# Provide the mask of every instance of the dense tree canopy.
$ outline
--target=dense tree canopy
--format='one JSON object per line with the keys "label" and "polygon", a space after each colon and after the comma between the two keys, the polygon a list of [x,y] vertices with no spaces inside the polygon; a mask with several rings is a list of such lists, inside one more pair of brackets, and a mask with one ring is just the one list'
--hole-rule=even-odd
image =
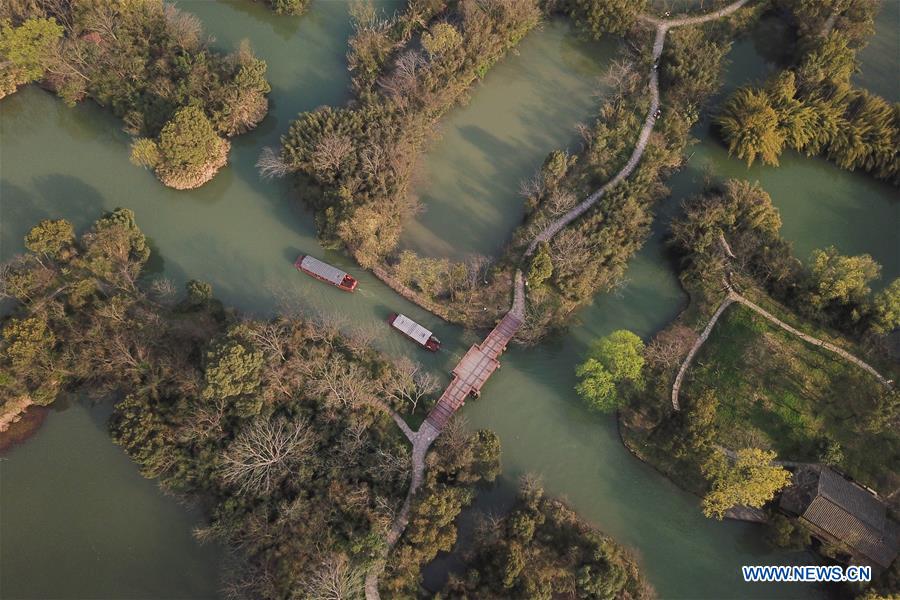
{"label": "dense tree canopy", "polygon": [[195,106],[188,106],[178,110],[173,117],[161,130],[158,143],[148,138],[138,138],[132,148],[132,161],[136,164],[155,169],[160,178],[166,185],[179,189],[183,189],[196,187],[209,180],[226,161],[229,143],[217,135],[206,115]]}
{"label": "dense tree canopy", "polygon": [[767,164],[777,165],[779,155],[787,147],[811,155],[825,155],[843,169],[864,169],[879,178],[897,183],[900,176],[897,143],[900,132],[900,105],[893,105],[870,92],[853,87],[850,78],[857,68],[855,54],[872,28],[875,3],[862,0],[811,2],[804,0],[779,0],[798,30],[797,54],[792,68],[778,73],[763,88],[743,87],[733,93],[715,119],[731,153],[751,165],[758,158]]}
{"label": "dense tree canopy", "polygon": [[833,245],[823,250],[817,250],[813,252],[810,268],[812,290],[809,298],[815,306],[822,308],[831,303],[847,304],[851,303],[860,304],[866,301],[871,292],[868,284],[880,275],[880,267],[869,255],[849,256],[841,256]]}
{"label": "dense tree canopy", "polygon": [[546,497],[543,490],[533,481],[525,480],[515,504],[506,516],[483,521],[475,532],[474,547],[467,557],[464,575],[452,577],[439,597],[457,599],[553,598],[575,598],[595,600],[625,598],[640,599],[653,597],[653,591],[640,575],[633,558],[612,540],[580,520],[574,512],[559,500]]}
{"label": "dense tree canopy", "polygon": [[647,0],[562,0],[563,10],[568,13],[580,29],[595,39],[600,38],[603,34],[624,35],[635,21],[638,15],[646,9],[649,4]]}
{"label": "dense tree canopy", "polygon": [[[320,237],[329,244],[347,247],[366,268],[380,263],[395,250],[404,218],[415,213],[416,205],[407,190],[419,150],[430,135],[435,121],[452,107],[478,77],[538,23],[540,13],[535,0],[502,0],[490,4],[469,0],[451,4],[434,0],[418,0],[409,3],[405,11],[384,22],[364,8],[356,8],[357,27],[348,56],[359,101],[352,107],[336,109],[328,107],[301,114],[282,141],[281,161],[300,176],[304,200],[316,210]],[[410,43],[415,33],[420,34],[421,46]]]}
{"label": "dense tree canopy", "polygon": [[16,27],[0,13],[0,98],[15,91],[18,86],[41,78],[52,59],[52,51],[63,32],[63,28],[52,18],[28,18]]}
{"label": "dense tree canopy", "polygon": [[[267,114],[266,94],[271,90],[265,78],[266,64],[255,57],[246,43],[226,57],[209,49],[198,18],[161,1],[115,2],[108,0],[88,0],[81,2],[17,2],[0,10],[2,33],[0,44],[0,58],[6,54],[20,74],[17,83],[40,79],[70,104],[88,97],[109,108],[124,121],[126,131],[140,137],[131,153],[135,163],[155,168],[163,183],[180,189],[202,185],[227,161],[227,143],[224,138],[249,131]],[[0,87],[6,86],[7,69],[0,76]]]}
{"label": "dense tree canopy", "polygon": [[[143,269],[151,251],[130,210],[120,209],[100,218],[78,238],[66,221],[42,221],[26,237],[30,252],[2,266],[3,296],[17,301],[12,314],[0,322],[0,417],[74,393],[117,400],[110,422],[111,434],[148,477],[157,478],[165,489],[203,503],[209,520],[198,535],[220,539],[239,560],[229,571],[226,592],[229,596],[263,598],[303,597],[339,578],[348,597],[360,596],[364,569],[381,556],[386,533],[407,493],[410,469],[409,444],[389,413],[432,401],[435,388],[424,382],[416,365],[391,361],[368,347],[364,340],[347,338],[332,327],[309,319],[277,317],[264,321],[242,318],[212,299],[210,285],[191,280],[186,300],[173,298],[165,281],[151,281]],[[494,479],[499,471],[499,440],[489,431],[468,432],[454,423],[428,454],[428,474],[413,506],[408,534],[397,545],[383,583],[384,589],[405,597],[416,594],[422,566],[455,542],[457,514],[473,500],[476,484]]]}

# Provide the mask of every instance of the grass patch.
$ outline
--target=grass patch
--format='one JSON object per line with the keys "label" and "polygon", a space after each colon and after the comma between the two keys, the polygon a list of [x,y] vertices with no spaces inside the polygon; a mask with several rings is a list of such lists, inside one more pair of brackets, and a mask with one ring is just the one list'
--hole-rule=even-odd
{"label": "grass patch", "polygon": [[[715,422],[719,444],[733,448],[752,446],[775,449],[783,460],[821,461],[830,445],[839,444],[840,452],[831,454],[836,466],[858,480],[877,488],[892,489],[900,478],[893,467],[900,462],[900,435],[885,423],[889,404],[897,401],[871,375],[831,353],[808,344],[774,325],[745,307],[735,304],[727,310],[698,354],[689,373],[682,395],[688,403],[706,389],[713,389],[720,400]],[[843,339],[839,344],[854,352]]]}

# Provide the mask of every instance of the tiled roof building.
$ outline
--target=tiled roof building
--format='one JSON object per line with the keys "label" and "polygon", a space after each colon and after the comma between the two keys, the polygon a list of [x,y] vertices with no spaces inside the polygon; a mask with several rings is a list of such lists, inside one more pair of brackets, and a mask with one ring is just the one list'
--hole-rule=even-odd
{"label": "tiled roof building", "polygon": [[900,528],[897,523],[888,518],[885,504],[877,497],[864,488],[848,480],[829,468],[807,466],[799,469],[794,475],[794,486],[782,495],[781,507],[799,518],[816,536],[825,541],[842,543],[852,551],[855,558],[886,569],[897,556],[900,545]]}

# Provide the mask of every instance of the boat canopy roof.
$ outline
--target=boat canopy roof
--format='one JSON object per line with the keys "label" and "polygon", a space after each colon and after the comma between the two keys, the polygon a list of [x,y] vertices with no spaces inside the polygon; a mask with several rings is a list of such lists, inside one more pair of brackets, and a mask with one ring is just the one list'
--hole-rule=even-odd
{"label": "boat canopy roof", "polygon": [[300,267],[317,275],[336,285],[340,285],[346,277],[347,273],[337,268],[310,256],[305,255],[300,263]]}
{"label": "boat canopy roof", "polygon": [[423,327],[402,314],[398,314],[392,325],[412,338],[419,343],[424,345],[432,336],[432,332]]}

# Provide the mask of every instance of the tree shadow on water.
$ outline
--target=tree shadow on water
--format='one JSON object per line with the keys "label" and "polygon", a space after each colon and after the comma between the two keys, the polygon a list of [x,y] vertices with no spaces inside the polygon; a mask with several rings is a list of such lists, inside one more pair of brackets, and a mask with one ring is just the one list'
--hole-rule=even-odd
{"label": "tree shadow on water", "polygon": [[32,226],[42,219],[48,218],[48,212],[36,204],[33,194],[23,188],[5,180],[0,180],[0,261],[5,261],[23,250],[23,237]]}
{"label": "tree shadow on water", "polygon": [[70,175],[52,174],[35,177],[33,183],[37,193],[37,201],[52,218],[64,218],[70,221],[78,229],[85,227],[111,209],[108,205],[103,195],[94,187],[77,177]]}

